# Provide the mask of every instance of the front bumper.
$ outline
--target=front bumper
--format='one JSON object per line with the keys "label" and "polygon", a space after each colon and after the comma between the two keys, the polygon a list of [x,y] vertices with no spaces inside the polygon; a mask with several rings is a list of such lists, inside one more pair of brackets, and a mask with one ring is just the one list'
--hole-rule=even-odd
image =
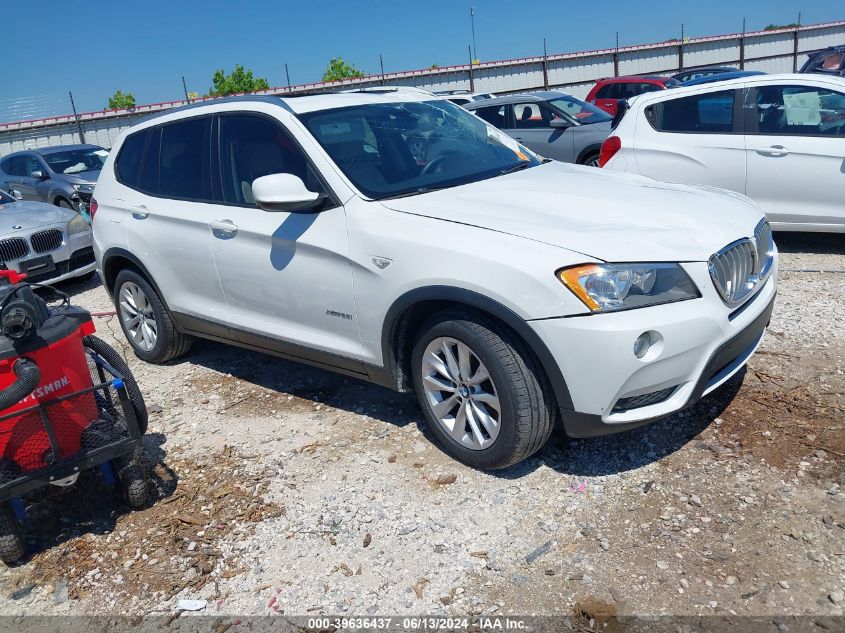
{"label": "front bumper", "polygon": [[[63,242],[57,249],[41,253],[30,252],[25,258],[0,263],[4,268],[27,273],[27,281],[35,283],[55,283],[86,275],[96,269],[92,232],[89,231],[68,236],[63,228]],[[41,268],[28,269],[28,262],[35,260],[42,260],[47,257],[53,266],[46,266],[41,273]]]}
{"label": "front bumper", "polygon": [[[701,299],[617,313],[542,320],[529,322],[557,359],[571,397],[573,410],[562,410],[562,420],[567,434],[573,437],[592,437],[626,430],[683,409],[720,386],[743,367],[759,345],[769,321],[776,293],[777,259],[772,274],[751,300],[736,310],[730,311],[718,297],[704,263],[683,265],[701,291]],[[658,333],[651,348],[641,360],[633,355],[633,342],[644,332]]]}

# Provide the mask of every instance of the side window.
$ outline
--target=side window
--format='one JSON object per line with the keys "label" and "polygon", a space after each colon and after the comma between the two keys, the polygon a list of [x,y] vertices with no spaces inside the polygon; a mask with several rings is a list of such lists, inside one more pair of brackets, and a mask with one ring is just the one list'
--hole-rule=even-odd
{"label": "side window", "polygon": [[9,174],[16,176],[23,176],[27,175],[27,166],[28,158],[24,154],[23,156],[15,156],[10,159],[10,163]]}
{"label": "side window", "polygon": [[652,83],[647,83],[643,83],[635,84],[635,93],[629,96],[635,96],[641,94],[658,91],[662,89],[660,85]]}
{"label": "side window", "polygon": [[617,99],[618,87],[621,84],[615,83],[608,83],[601,87],[595,95],[595,99]]}
{"label": "side window", "polygon": [[11,159],[7,158],[1,161],[0,162],[0,170],[6,174],[10,174],[10,167]]}
{"label": "side window", "polygon": [[771,135],[841,136],[845,136],[845,94],[825,88],[809,86],[763,86],[756,89],[754,108],[757,133]]}
{"label": "side window", "polygon": [[228,115],[219,117],[220,162],[223,196],[225,202],[239,204],[255,204],[251,184],[261,176],[280,173],[292,174],[302,179],[308,189],[314,191],[322,191],[322,187],[310,168],[303,153],[280,124],[262,116],[250,115]]}
{"label": "side window", "polygon": [[159,166],[159,190],[161,196],[192,200],[211,200],[210,137],[212,116],[188,119],[161,126],[161,144]]}
{"label": "side window", "polygon": [[139,168],[146,140],[149,130],[143,130],[127,137],[124,141],[115,162],[115,169],[117,180],[126,186],[134,188],[138,186]]}
{"label": "side window", "polygon": [[151,128],[147,141],[146,146],[140,166],[140,173],[138,183],[138,188],[143,191],[154,195],[158,195],[160,190],[159,178],[161,127]]}
{"label": "side window", "polygon": [[33,156],[28,156],[26,166],[26,175],[29,176],[36,171],[44,171],[44,168],[40,161],[37,157]]}
{"label": "side window", "polygon": [[504,129],[507,125],[507,109],[509,106],[501,105],[503,106],[490,106],[473,110],[475,114],[498,129]]}
{"label": "side window", "polygon": [[548,111],[540,107],[539,103],[521,103],[513,105],[515,118],[515,127],[518,129],[528,129],[545,128],[549,127],[549,118]]}
{"label": "side window", "polygon": [[735,91],[727,90],[667,100],[650,106],[646,109],[646,116],[656,130],[664,132],[687,133],[731,133],[733,129],[733,119]]}

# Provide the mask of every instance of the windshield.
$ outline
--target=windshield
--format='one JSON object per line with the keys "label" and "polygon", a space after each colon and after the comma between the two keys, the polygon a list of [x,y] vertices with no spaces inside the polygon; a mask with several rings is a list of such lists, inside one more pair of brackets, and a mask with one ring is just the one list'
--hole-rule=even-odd
{"label": "windshield", "polygon": [[590,124],[602,122],[611,121],[612,117],[608,113],[593,105],[568,95],[563,97],[553,99],[549,101],[552,106],[563,113],[569,119],[580,124]]}
{"label": "windshield", "polygon": [[89,148],[63,151],[43,155],[43,157],[53,172],[59,174],[65,174],[70,175],[87,171],[96,170],[101,170],[108,155],[107,151],[101,148]]}
{"label": "windshield", "polygon": [[456,186],[496,176],[504,172],[537,165],[541,162],[535,155],[510,138],[463,109],[445,100],[421,102],[397,102],[369,104],[303,114],[299,117],[337,165],[363,194],[374,199],[421,193],[435,189]]}

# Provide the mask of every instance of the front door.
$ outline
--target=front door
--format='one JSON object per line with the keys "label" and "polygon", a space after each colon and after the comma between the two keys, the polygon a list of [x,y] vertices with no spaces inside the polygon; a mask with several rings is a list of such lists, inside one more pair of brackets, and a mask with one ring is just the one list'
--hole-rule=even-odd
{"label": "front door", "polygon": [[31,176],[32,172],[43,170],[41,163],[36,156],[28,154],[12,157],[10,166],[11,176],[8,180],[11,189],[20,193],[23,200],[40,200],[36,187],[41,181]]}
{"label": "front door", "polygon": [[505,130],[508,134],[533,151],[544,157],[570,163],[575,161],[573,135],[570,128],[551,128],[551,120],[561,118],[542,104],[537,102],[516,103],[512,106],[514,120],[512,129]]}
{"label": "front door", "polygon": [[223,201],[209,219],[218,274],[228,305],[228,319],[234,334],[247,344],[273,349],[307,360],[311,358],[343,368],[360,370],[361,346],[353,294],[352,268],[348,256],[347,222],[344,208],[328,198],[323,206],[311,212],[266,212],[257,207],[252,194],[252,182],[263,175],[289,173],[300,177],[309,189],[329,194],[302,152],[278,118],[255,113],[234,113],[217,116],[219,159]]}
{"label": "front door", "polygon": [[807,229],[845,226],[845,104],[845,92],[826,87],[823,83],[801,84],[759,86],[748,91],[746,100],[747,130],[745,138],[748,170],[747,195],[755,201],[774,224],[806,225]]}

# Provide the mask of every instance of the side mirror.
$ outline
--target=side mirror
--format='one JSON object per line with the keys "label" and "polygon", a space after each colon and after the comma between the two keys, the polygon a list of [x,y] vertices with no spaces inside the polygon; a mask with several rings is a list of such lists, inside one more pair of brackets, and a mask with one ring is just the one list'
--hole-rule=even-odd
{"label": "side mirror", "polygon": [[31,172],[30,176],[38,180],[43,180],[48,179],[46,175],[43,171],[39,170],[35,170]]}
{"label": "side mirror", "polygon": [[23,200],[23,197],[21,193],[17,190],[11,190],[10,193],[16,200],[21,201]]}
{"label": "side mirror", "polygon": [[570,123],[563,119],[557,118],[559,119],[552,119],[550,122],[550,127],[557,129],[565,129],[570,127]]}
{"label": "side mirror", "polygon": [[281,173],[259,177],[252,182],[252,193],[258,207],[265,211],[271,212],[288,211],[305,211],[310,210],[319,205],[325,197],[321,194],[308,190],[301,179],[291,174]]}

